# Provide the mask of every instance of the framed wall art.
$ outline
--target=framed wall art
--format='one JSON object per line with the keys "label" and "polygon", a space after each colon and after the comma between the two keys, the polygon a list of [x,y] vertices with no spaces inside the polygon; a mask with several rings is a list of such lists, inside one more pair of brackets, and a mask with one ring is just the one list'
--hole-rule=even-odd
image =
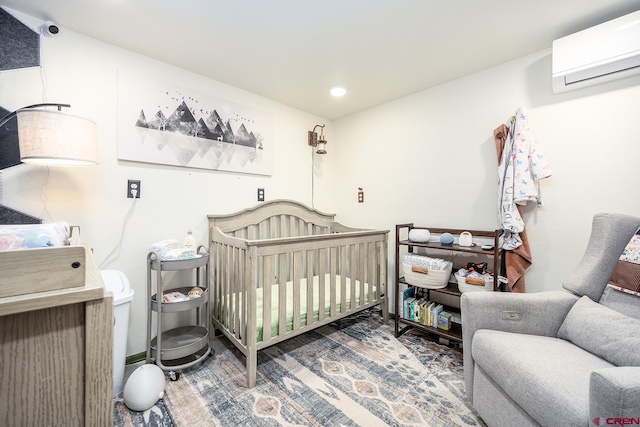
{"label": "framed wall art", "polygon": [[272,119],[269,114],[235,103],[185,88],[118,70],[118,158],[122,160],[263,175],[271,175],[273,162]]}

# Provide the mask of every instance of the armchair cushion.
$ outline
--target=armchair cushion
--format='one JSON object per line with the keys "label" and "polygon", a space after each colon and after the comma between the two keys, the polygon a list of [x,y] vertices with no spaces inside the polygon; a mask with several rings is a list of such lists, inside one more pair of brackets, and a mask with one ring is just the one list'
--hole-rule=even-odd
{"label": "armchair cushion", "polygon": [[[484,329],[476,331],[471,350],[476,364],[506,395],[541,425],[552,426],[562,425],[573,426],[585,425],[589,412],[589,384],[591,371],[614,367],[612,364],[564,340],[552,337],[520,334]],[[483,389],[475,388],[474,396],[482,394]]]}
{"label": "armchair cushion", "polygon": [[640,413],[638,405],[640,401],[640,367],[617,367],[615,368],[605,368],[592,372],[590,380],[590,419],[600,418],[623,417],[638,417]]}
{"label": "armchair cushion", "polygon": [[618,366],[640,366],[640,353],[636,350],[640,348],[640,320],[629,317],[592,301],[589,297],[583,296],[572,307],[558,331],[558,337],[569,341],[583,349],[606,360],[611,363]]}

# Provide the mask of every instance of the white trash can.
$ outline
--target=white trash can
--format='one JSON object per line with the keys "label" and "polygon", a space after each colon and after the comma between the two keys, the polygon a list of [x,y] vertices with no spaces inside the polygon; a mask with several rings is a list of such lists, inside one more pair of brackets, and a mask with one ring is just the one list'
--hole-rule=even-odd
{"label": "white trash can", "polygon": [[126,359],[126,353],[131,301],[134,297],[134,293],[127,278],[121,271],[113,270],[101,270],[101,274],[106,290],[110,291],[113,295],[114,315],[113,344],[113,396],[116,397],[123,389],[123,383]]}

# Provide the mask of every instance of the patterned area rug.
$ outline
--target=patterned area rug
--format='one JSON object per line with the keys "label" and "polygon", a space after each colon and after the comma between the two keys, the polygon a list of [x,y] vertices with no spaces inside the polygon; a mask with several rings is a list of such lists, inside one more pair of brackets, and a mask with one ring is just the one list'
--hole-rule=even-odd
{"label": "patterned area rug", "polygon": [[375,309],[333,323],[258,352],[258,382],[254,389],[246,389],[244,358],[235,348],[228,349],[198,365],[181,371],[178,381],[166,381],[165,397],[149,410],[142,412],[130,411],[119,398],[115,400],[114,425],[119,426],[415,426],[484,426],[465,398],[461,353],[433,342],[423,336],[409,332],[397,339],[393,336],[393,323],[383,324],[380,311]]}

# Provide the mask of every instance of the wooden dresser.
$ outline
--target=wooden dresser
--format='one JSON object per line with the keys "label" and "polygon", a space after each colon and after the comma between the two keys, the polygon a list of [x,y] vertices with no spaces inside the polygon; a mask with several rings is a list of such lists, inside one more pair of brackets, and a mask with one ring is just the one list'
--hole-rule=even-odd
{"label": "wooden dresser", "polygon": [[89,249],[85,246],[83,282],[80,286],[0,298],[0,426],[41,426],[48,425],[81,426],[113,426],[112,372],[113,314],[113,297],[105,290],[100,273]]}

